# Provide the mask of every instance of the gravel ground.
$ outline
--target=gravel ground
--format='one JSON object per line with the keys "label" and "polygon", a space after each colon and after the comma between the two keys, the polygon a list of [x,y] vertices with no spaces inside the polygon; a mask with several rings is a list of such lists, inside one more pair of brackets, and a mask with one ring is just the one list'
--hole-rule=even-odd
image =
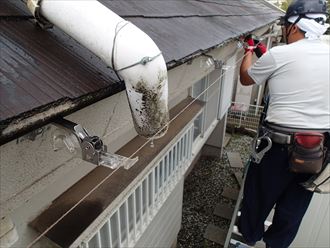
{"label": "gravel ground", "polygon": [[250,145],[252,138],[248,136],[234,134],[231,138],[229,143],[224,150],[224,154],[222,158],[202,157],[188,176],[185,181],[184,187],[183,206],[182,227],[179,233],[177,245],[178,248],[195,247],[223,247],[220,245],[205,239],[203,236],[208,224],[213,224],[221,228],[225,229],[229,228],[230,221],[217,216],[213,215],[214,208],[219,203],[229,203],[235,207],[235,202],[220,196],[225,186],[238,188],[238,184],[234,176],[235,172],[243,170],[238,168],[231,168],[226,153],[227,151],[240,153],[243,164],[245,164],[249,156],[250,149]]}

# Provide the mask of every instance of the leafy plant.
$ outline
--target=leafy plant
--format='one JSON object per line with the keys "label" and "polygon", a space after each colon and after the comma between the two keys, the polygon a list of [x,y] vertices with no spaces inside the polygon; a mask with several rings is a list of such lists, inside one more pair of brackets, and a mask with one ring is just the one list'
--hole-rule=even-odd
{"label": "leafy plant", "polygon": [[292,0],[286,0],[282,2],[280,8],[285,11],[287,10],[289,5],[291,4]]}

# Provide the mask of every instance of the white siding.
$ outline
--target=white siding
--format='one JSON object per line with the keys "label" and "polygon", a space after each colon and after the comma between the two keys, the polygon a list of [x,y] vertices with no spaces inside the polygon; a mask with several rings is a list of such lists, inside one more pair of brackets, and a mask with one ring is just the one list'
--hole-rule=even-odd
{"label": "white siding", "polygon": [[322,195],[318,194],[314,194],[312,201],[303,220],[298,233],[294,241],[290,247],[293,248],[299,247],[300,248],[326,248],[330,247],[330,240],[329,236],[330,230],[330,218],[329,214],[330,198],[330,194],[326,194]]}
{"label": "white siding", "polygon": [[136,245],[136,247],[169,247],[173,242],[176,238],[181,226],[182,208],[183,186],[183,177],[176,187],[172,192],[168,198],[164,203],[162,207],[149,226],[139,240]]}

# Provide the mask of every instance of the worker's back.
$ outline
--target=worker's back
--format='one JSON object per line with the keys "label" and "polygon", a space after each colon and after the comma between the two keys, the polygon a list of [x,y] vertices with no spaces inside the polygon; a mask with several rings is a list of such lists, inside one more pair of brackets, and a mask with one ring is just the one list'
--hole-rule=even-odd
{"label": "worker's back", "polygon": [[[268,75],[268,80],[270,92],[270,102],[267,117],[267,121],[289,127],[316,129],[330,129],[330,79],[329,70],[330,46],[319,40],[311,40],[303,39],[288,45],[275,47],[265,54],[258,62],[269,65],[269,68],[264,66],[263,71],[255,79],[257,83],[262,83]],[[252,66],[253,75],[257,75]]]}

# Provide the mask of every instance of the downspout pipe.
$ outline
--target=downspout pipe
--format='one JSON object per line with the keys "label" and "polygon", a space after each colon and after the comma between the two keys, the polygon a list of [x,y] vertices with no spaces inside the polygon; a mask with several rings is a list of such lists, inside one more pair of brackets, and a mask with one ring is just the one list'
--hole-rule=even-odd
{"label": "downspout pipe", "polygon": [[138,134],[147,138],[158,138],[164,135],[167,131],[169,118],[168,107],[168,80],[166,64],[160,50],[151,38],[145,33],[133,24],[125,20],[96,0],[81,1],[73,0],[60,1],[48,0],[25,0],[29,9],[36,18],[43,22],[47,21],[56,26],[73,38],[103,60],[109,66],[115,70],[124,81],[135,128]]}

